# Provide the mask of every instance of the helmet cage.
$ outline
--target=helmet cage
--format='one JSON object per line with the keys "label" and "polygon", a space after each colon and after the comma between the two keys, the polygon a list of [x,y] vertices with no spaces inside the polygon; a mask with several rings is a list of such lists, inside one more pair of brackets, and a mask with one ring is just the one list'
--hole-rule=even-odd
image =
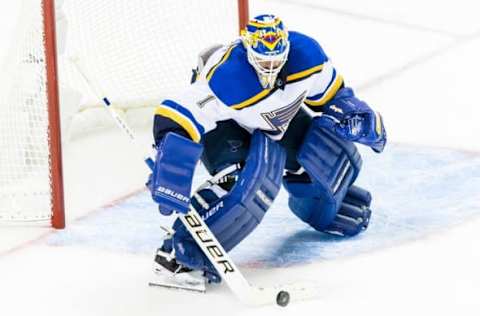
{"label": "helmet cage", "polygon": [[248,61],[255,70],[258,76],[260,82],[264,88],[273,88],[277,77],[287,60],[290,46],[288,38],[288,33],[282,22],[277,16],[265,14],[256,17],[249,22],[246,27],[241,33],[242,41],[247,52]]}
{"label": "helmet cage", "polygon": [[260,82],[264,88],[273,88],[277,77],[279,73],[285,64],[287,60],[289,51],[289,44],[287,40],[287,45],[285,50],[280,54],[270,54],[272,55],[261,54],[255,51],[249,46],[247,46],[247,54],[248,60],[255,70],[259,78]]}

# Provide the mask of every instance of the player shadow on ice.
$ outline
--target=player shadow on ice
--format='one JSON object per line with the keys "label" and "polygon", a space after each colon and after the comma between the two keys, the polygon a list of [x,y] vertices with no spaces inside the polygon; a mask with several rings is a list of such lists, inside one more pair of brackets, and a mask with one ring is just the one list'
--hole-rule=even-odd
{"label": "player shadow on ice", "polygon": [[276,249],[273,250],[270,257],[263,263],[267,266],[283,267],[296,264],[313,262],[319,258],[311,250],[317,248],[319,243],[323,243],[325,247],[329,247],[336,243],[341,243],[351,241],[362,236],[349,237],[351,238],[330,235],[316,231],[307,227],[306,228],[295,233],[285,238],[282,243],[278,245]]}

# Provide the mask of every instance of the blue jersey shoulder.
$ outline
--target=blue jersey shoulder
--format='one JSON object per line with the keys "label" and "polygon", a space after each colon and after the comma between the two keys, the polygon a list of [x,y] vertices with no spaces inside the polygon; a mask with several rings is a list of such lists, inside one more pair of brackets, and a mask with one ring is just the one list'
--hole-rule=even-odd
{"label": "blue jersey shoulder", "polygon": [[207,74],[208,83],[210,88],[221,101],[226,105],[234,107],[243,103],[243,102],[260,93],[264,90],[258,80],[257,74],[253,68],[248,62],[246,49],[243,47],[242,43],[238,41],[229,48],[219,62],[211,68]]}
{"label": "blue jersey shoulder", "polygon": [[[303,72],[310,73],[307,71],[311,70],[311,74],[316,72],[316,70],[321,71],[322,66],[328,59],[328,58],[320,45],[316,40],[299,32],[291,31],[289,32],[290,48],[289,56],[286,66],[285,64],[286,70],[288,76],[294,75]],[[306,77],[302,77],[301,79]]]}
{"label": "blue jersey shoulder", "polygon": [[[206,75],[210,89],[225,104],[235,109],[240,109],[252,105],[269,96],[273,91],[262,87],[254,69],[248,62],[247,53],[241,42],[237,41],[228,48],[218,63],[213,66]],[[289,32],[290,46],[291,44],[287,62],[283,71],[287,77],[287,84],[293,82],[305,79],[313,74],[321,71],[323,65],[328,59],[323,50],[316,40],[301,33],[292,31]]]}

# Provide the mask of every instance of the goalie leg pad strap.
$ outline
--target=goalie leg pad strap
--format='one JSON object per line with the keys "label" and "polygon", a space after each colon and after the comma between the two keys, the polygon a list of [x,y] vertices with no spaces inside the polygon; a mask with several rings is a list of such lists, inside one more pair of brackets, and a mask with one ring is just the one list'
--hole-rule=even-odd
{"label": "goalie leg pad strap", "polygon": [[[286,158],[286,154],[283,147],[257,130],[252,136],[249,152],[244,167],[238,175],[238,179],[230,192],[215,200],[212,189],[208,192],[202,190],[197,193],[203,198],[202,204],[196,201],[192,203],[227,252],[243,240],[260,222],[279,191]],[[170,246],[175,249],[177,261],[193,269],[201,269],[209,273],[216,272],[193,239],[178,219],[174,224],[175,233]],[[208,208],[202,206],[203,202],[207,202]]]}
{"label": "goalie leg pad strap", "polygon": [[[351,235],[351,231],[357,231],[356,226],[352,229],[349,225],[343,230],[342,220],[352,214],[356,220],[363,206],[370,205],[371,198],[368,191],[355,187],[351,188],[361,168],[362,160],[355,146],[350,142],[341,139],[332,133],[320,127],[318,120],[314,119],[308,131],[298,154],[298,160],[307,173],[300,175],[287,175],[284,179],[283,183],[290,195],[289,200],[289,206],[294,214],[317,230],[342,235]],[[336,221],[340,222],[337,228],[330,226]],[[344,200],[354,207],[344,205]],[[368,193],[366,198],[364,192]],[[364,216],[369,217],[369,213]]]}

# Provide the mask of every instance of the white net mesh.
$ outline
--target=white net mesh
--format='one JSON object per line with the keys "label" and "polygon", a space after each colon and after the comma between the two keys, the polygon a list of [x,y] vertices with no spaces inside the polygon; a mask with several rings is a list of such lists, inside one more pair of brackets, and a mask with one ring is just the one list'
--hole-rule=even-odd
{"label": "white net mesh", "polygon": [[[176,90],[189,83],[191,76],[191,70],[197,60],[197,55],[200,50],[214,42],[227,43],[233,40],[238,32],[237,0],[161,0],[138,0],[134,1],[122,0],[84,0],[80,1],[66,0],[61,9],[65,17],[61,35],[65,36],[66,48],[61,57],[61,73],[62,85],[69,90],[81,91],[83,98],[79,104],[71,104],[69,125],[65,126],[66,136],[78,135],[78,131],[84,133],[90,129],[97,129],[104,124],[111,124],[111,119],[102,111],[91,111],[92,106],[98,107],[98,101],[89,91],[70,62],[70,58],[77,58],[84,67],[89,78],[117,106],[130,113],[125,113],[140,120],[151,119],[152,107],[158,104],[160,99],[168,93]],[[135,117],[131,112],[139,112]],[[72,92],[61,95],[68,95]]]}
{"label": "white net mesh", "polygon": [[17,32],[14,37],[15,44],[10,50],[0,78],[0,221],[21,220],[42,220],[49,219],[51,215],[48,137],[47,103],[46,94],[46,71],[43,44],[43,23],[41,5],[41,1],[26,1],[22,8],[22,22],[28,21],[28,23],[18,23]]}
{"label": "white net mesh", "polygon": [[[77,137],[114,125],[112,120],[86,85],[71,62],[73,57],[82,64],[89,78],[117,107],[121,108],[130,124],[151,123],[154,108],[163,97],[189,83],[192,69],[196,63],[198,51],[214,43],[227,43],[233,40],[238,32],[237,0],[231,0],[81,0],[56,0],[57,33],[63,141],[64,146]],[[0,221],[31,220],[45,220],[51,217],[46,88],[41,0],[24,0],[14,40],[0,78]]]}

